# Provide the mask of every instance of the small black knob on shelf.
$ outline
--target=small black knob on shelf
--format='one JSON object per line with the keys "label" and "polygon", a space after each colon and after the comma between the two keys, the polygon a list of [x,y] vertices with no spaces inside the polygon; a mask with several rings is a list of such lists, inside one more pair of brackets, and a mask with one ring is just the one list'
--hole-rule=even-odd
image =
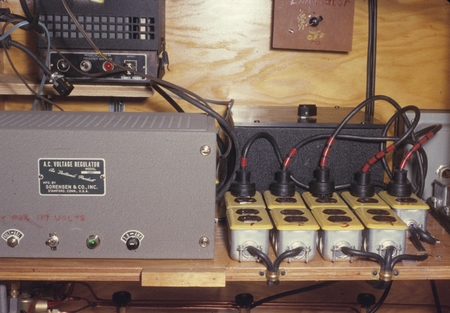
{"label": "small black knob on shelf", "polygon": [[317,114],[317,106],[314,104],[304,104],[298,106],[298,116],[301,117],[307,117],[316,116]]}
{"label": "small black knob on shelf", "polygon": [[112,297],[112,300],[117,306],[122,307],[126,306],[131,300],[131,293],[126,291],[118,291],[120,292],[115,292]]}
{"label": "small black knob on shelf", "polygon": [[248,308],[253,303],[254,299],[252,294],[246,293],[242,293],[235,296],[235,301],[237,305],[241,308]]}
{"label": "small black knob on shelf", "polygon": [[367,293],[362,293],[357,296],[357,301],[361,306],[362,308],[367,310],[370,307],[375,304],[376,300],[375,296],[373,294]]}

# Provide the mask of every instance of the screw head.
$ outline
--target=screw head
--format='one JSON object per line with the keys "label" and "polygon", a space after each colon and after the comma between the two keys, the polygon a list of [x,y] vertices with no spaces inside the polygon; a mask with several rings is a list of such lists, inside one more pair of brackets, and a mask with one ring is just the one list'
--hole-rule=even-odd
{"label": "screw head", "polygon": [[205,248],[209,246],[210,242],[209,238],[205,236],[203,238],[202,236],[199,240],[199,243],[200,247]]}
{"label": "screw head", "polygon": [[207,145],[203,145],[202,147],[201,145],[200,152],[202,156],[208,156],[211,152],[211,148]]}

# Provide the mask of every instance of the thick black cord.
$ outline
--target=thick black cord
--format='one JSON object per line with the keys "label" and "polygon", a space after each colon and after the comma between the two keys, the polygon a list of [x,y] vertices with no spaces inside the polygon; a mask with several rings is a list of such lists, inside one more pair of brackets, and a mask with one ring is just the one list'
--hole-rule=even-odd
{"label": "thick black cord", "polygon": [[358,112],[363,108],[367,106],[367,104],[378,100],[383,100],[390,104],[398,111],[402,109],[398,103],[393,99],[387,96],[381,95],[377,95],[363,101],[350,112],[341,122],[335,129],[328,140],[323,150],[319,165],[322,167],[326,166],[326,162],[328,157],[329,150],[334,141],[342,129],[356,114]]}
{"label": "thick black cord", "polygon": [[379,309],[386,299],[389,294],[390,290],[392,286],[393,281],[391,280],[388,284],[382,295],[379,300],[375,305],[369,312],[370,313],[374,313]]}
{"label": "thick black cord", "polygon": [[390,269],[388,270],[392,270],[394,268],[395,264],[401,261],[406,260],[419,261],[423,261],[427,259],[428,258],[428,254],[411,255],[407,254],[402,254],[393,258],[390,264],[389,265]]}
{"label": "thick black cord", "polygon": [[[368,142],[372,142],[379,143],[389,141],[395,141],[399,139],[399,137],[390,137],[386,136],[376,137],[370,137],[351,135],[344,135],[340,134],[335,138],[341,140],[346,140]],[[326,139],[330,137],[330,133],[325,134],[320,134],[308,137],[296,144],[294,148],[297,150],[299,150],[303,147],[315,141],[320,140]],[[307,183],[304,183],[299,180],[291,173],[290,177],[293,182],[299,187],[307,190],[309,187]],[[335,190],[344,190],[349,188],[350,184],[345,184],[343,185],[335,186]],[[381,182],[378,185],[385,189],[386,185]],[[282,162],[279,163],[282,164]]]}
{"label": "thick black cord", "polygon": [[267,140],[271,145],[273,149],[280,164],[283,162],[279,147],[274,137],[270,134],[266,132],[259,132],[255,134],[249,139],[248,139],[242,149],[242,156],[243,158],[247,158],[247,156],[251,147],[257,139],[261,139],[262,138]]}
{"label": "thick black cord", "polygon": [[[413,224],[415,225],[411,225],[410,229],[414,229],[415,233],[416,232],[417,237],[429,244],[435,244],[437,241],[437,239],[427,231],[424,230],[417,225]],[[425,249],[423,250],[418,250],[421,251],[426,251]]]}
{"label": "thick black cord", "polygon": [[278,271],[280,266],[281,262],[287,258],[294,257],[300,254],[304,249],[303,247],[299,247],[291,250],[288,250],[280,254],[273,263],[273,264],[275,271]]}
{"label": "thick black cord", "polygon": [[[382,135],[386,135],[392,123],[398,119],[396,118],[400,115],[405,119],[405,112],[409,110],[413,110],[416,115],[413,124],[408,124],[410,125],[406,132],[404,132],[402,136],[392,144],[388,147],[385,147],[385,143],[380,144],[380,152],[370,158],[368,162],[364,166],[362,170],[363,172],[367,172],[374,163],[380,160],[382,161],[382,166],[391,180],[393,175],[388,165],[385,157],[387,153],[397,149],[400,145],[409,140],[409,136],[414,137],[413,131],[417,125],[420,115],[420,111],[417,107],[413,106],[407,106],[396,112],[390,119],[387,123],[383,131]],[[419,170],[423,171],[422,170],[422,165],[423,164],[419,163]],[[420,192],[420,189],[415,191]]]}
{"label": "thick black cord", "polygon": [[34,0],[33,2],[34,12],[34,16],[31,12],[26,1],[27,0],[20,0],[21,7],[24,12],[26,16],[26,20],[30,23],[29,24],[22,27],[22,29],[29,30],[34,30],[39,33],[43,33],[44,30],[38,25],[40,18],[39,19],[40,11],[40,4],[39,0]]}
{"label": "thick black cord", "polygon": [[384,257],[384,263],[383,261],[384,266],[384,270],[388,270],[393,258],[393,254],[395,249],[395,247],[391,245],[387,247],[386,246]]}
{"label": "thick black cord", "polygon": [[[367,70],[366,93],[366,98],[369,99],[375,95],[376,64],[377,35],[377,0],[368,0],[368,15],[369,19],[368,28],[368,39],[367,62]],[[366,107],[366,119],[370,120],[374,115],[374,101],[368,103]]]}
{"label": "thick black cord", "polygon": [[437,313],[442,313],[442,308],[440,302],[439,296],[437,290],[436,285],[434,280],[430,280],[431,289],[432,289],[433,298],[434,300]]}
{"label": "thick black cord", "polygon": [[45,64],[28,48],[25,46],[13,40],[9,40],[5,41],[7,39],[4,39],[7,48],[12,47],[10,46],[15,47],[21,50],[26,53],[29,57],[31,57],[44,72],[48,77],[51,77],[52,73],[51,72]]}
{"label": "thick black cord", "polygon": [[246,248],[247,250],[251,255],[259,257],[266,265],[268,271],[272,272],[276,272],[276,271],[272,262],[266,254],[255,247],[253,246],[247,246]]}
{"label": "thick black cord", "polygon": [[373,259],[378,262],[381,267],[382,270],[386,269],[385,268],[384,262],[384,258],[380,255],[376,253],[370,252],[362,251],[344,246],[342,248],[341,246],[341,251],[345,253],[347,255],[352,255],[366,258],[371,259]]}
{"label": "thick black cord", "polygon": [[251,304],[250,308],[252,309],[266,303],[285,297],[307,292],[326,287],[335,283],[337,282],[332,281],[334,282],[325,282],[314,285],[309,286],[281,293],[264,298],[255,302]]}
{"label": "thick black cord", "polygon": [[[234,161],[232,161],[232,154],[224,157],[219,157],[219,162],[223,163],[223,164],[219,173],[220,175],[220,172],[224,173],[226,178],[229,174],[230,176],[229,169],[229,163],[234,164]],[[225,153],[227,153],[227,147],[218,133],[217,136],[216,134],[218,150],[219,148],[221,155],[219,156],[224,156]],[[218,191],[222,187],[225,180],[220,178],[219,176],[219,181],[217,185],[216,184],[216,188]],[[231,167],[233,167],[232,164]],[[220,168],[220,163],[219,166]]]}
{"label": "thick black cord", "polygon": [[204,111],[214,118],[221,126],[230,139],[232,144],[234,145],[235,162],[234,167],[233,174],[227,178],[222,187],[217,191],[216,196],[216,201],[219,201],[228,190],[230,187],[234,179],[234,174],[239,168],[239,163],[241,152],[239,140],[235,131],[233,127],[218,113],[208,106],[203,104],[207,102],[198,96],[189,91],[185,93],[184,89],[173,84],[158,79],[158,85],[169,90],[181,98],[187,101],[198,108]]}
{"label": "thick black cord", "polygon": [[426,251],[425,247],[422,244],[419,239],[419,236],[417,232],[416,231],[416,227],[415,229],[414,225],[410,225],[408,229],[409,229],[410,237],[409,237],[415,248],[419,251]]}
{"label": "thick black cord", "polygon": [[[402,140],[396,143],[396,147],[403,143],[410,136],[414,142],[416,139],[414,131],[418,124],[420,119],[420,111],[417,107],[413,106],[409,106],[402,108],[398,107],[396,112],[391,117],[386,124],[383,130],[381,135],[383,136],[387,135],[389,129],[395,121],[397,121],[400,116],[403,120],[407,129],[400,138],[402,138]],[[389,179],[393,179],[393,175],[387,163],[386,158],[382,158],[381,161],[384,169]],[[415,117],[412,123],[408,120],[405,113],[410,110],[414,111]],[[380,151],[384,151],[386,147],[385,143],[380,143]]]}
{"label": "thick black cord", "polygon": [[173,98],[168,95],[164,90],[157,85],[153,83],[152,87],[155,91],[159,93],[165,100],[171,104],[174,109],[179,113],[184,113],[184,111]]}

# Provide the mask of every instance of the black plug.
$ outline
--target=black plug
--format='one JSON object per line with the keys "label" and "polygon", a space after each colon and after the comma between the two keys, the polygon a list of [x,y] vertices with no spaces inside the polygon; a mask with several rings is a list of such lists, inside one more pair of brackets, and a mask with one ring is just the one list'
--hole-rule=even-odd
{"label": "black plug", "polygon": [[236,175],[235,180],[231,185],[229,190],[232,195],[236,197],[251,197],[255,196],[256,192],[256,185],[250,181],[250,176],[251,172],[247,169],[247,166],[236,171]]}
{"label": "black plug", "polygon": [[355,172],[354,180],[351,184],[349,190],[351,195],[355,197],[362,198],[369,198],[374,196],[375,192],[375,188],[374,184],[371,183],[370,176],[370,172],[364,172],[360,171],[356,173]]}
{"label": "black plug", "polygon": [[278,170],[275,175],[275,181],[273,181],[270,185],[270,191],[272,195],[283,197],[291,197],[295,195],[295,186],[294,182],[291,181],[290,176],[290,171],[286,170]]}
{"label": "black plug", "polygon": [[332,196],[335,190],[335,184],[333,180],[330,180],[330,169],[327,167],[319,167],[314,170],[314,176],[313,180],[309,182],[309,190],[313,196],[318,197]]}
{"label": "black plug", "polygon": [[61,96],[67,96],[71,93],[74,88],[74,87],[65,77],[61,76],[61,77],[54,78],[53,87]]}
{"label": "black plug", "polygon": [[394,170],[393,177],[393,179],[389,182],[386,190],[389,195],[397,197],[407,197],[411,196],[412,192],[412,186],[410,182],[407,178],[407,171],[405,170]]}

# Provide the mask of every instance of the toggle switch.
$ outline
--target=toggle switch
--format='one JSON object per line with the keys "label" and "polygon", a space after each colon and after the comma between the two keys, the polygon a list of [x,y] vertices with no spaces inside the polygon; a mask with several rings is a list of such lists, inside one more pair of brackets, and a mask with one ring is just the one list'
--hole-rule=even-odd
{"label": "toggle switch", "polygon": [[313,27],[317,27],[322,20],[323,20],[322,16],[318,16],[316,17],[310,17],[309,22],[309,26]]}
{"label": "toggle switch", "polygon": [[50,232],[49,237],[46,241],[45,244],[50,247],[51,250],[54,251],[56,250],[58,245],[59,245],[59,239],[56,235],[55,233],[51,233]]}

